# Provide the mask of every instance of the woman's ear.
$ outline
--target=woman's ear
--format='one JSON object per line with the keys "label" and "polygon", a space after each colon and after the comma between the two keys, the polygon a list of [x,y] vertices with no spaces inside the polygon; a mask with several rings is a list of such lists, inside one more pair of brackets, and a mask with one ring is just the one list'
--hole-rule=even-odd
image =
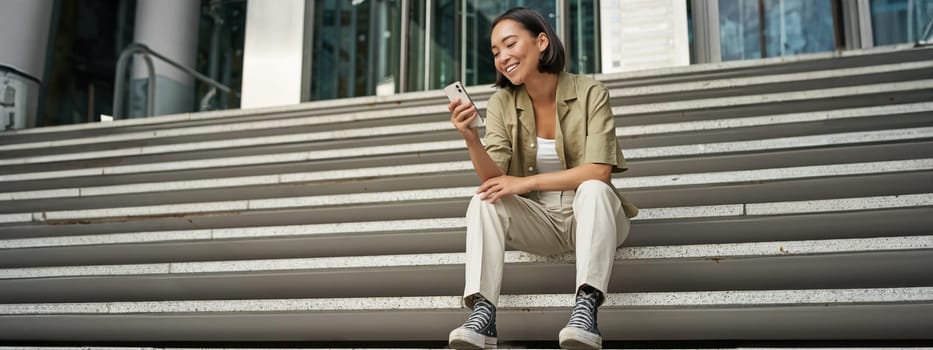
{"label": "woman's ear", "polygon": [[543,32],[538,34],[538,36],[536,41],[539,52],[543,52],[548,48],[549,44],[549,39],[546,34]]}

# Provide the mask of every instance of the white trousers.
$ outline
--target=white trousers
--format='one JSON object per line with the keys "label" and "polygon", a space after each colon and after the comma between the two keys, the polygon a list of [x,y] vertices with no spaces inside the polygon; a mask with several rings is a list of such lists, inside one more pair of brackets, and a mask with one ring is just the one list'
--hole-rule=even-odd
{"label": "white trousers", "polygon": [[606,293],[617,248],[629,234],[630,222],[622,209],[621,202],[610,186],[598,180],[590,180],[583,183],[574,191],[560,191],[540,192],[538,201],[515,195],[506,196],[492,203],[480,199],[478,195],[474,195],[467,211],[466,256],[466,272],[464,298],[465,305],[472,308],[472,296],[480,294],[494,305],[498,305],[506,246],[535,254],[547,256],[575,250],[576,262],[576,289],[586,284]]}

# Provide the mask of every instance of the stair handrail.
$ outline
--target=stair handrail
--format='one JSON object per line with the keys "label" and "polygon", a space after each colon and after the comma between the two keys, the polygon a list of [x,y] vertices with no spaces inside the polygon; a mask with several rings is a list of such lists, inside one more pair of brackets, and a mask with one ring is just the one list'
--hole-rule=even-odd
{"label": "stair handrail", "polygon": [[125,82],[124,73],[126,69],[128,58],[136,54],[141,54],[145,60],[148,74],[146,117],[152,116],[154,111],[155,89],[156,80],[154,67],[150,56],[153,56],[174,67],[190,75],[196,79],[212,86],[212,90],[216,89],[232,95],[236,97],[240,97],[239,92],[204,75],[191,68],[174,61],[140,43],[132,43],[125,48],[121,53],[117,63],[115,78],[113,109],[112,111],[114,119],[119,119],[119,115],[122,111],[125,87]]}

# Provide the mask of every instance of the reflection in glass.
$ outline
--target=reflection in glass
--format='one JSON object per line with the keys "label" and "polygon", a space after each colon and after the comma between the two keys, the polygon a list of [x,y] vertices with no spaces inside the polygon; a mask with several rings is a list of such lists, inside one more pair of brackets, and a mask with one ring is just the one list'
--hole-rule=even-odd
{"label": "reflection in glass", "polygon": [[870,4],[874,44],[878,46],[913,42],[928,39],[922,37],[924,31],[933,19],[933,0],[872,0]]}
{"label": "reflection in glass", "polygon": [[[314,0],[313,37],[311,72],[311,100],[373,95],[379,92],[417,91],[442,88],[451,82],[461,80],[467,85],[486,85],[495,82],[496,73],[490,48],[490,25],[496,16],[513,7],[529,7],[541,13],[559,34],[558,0],[515,0],[499,1],[477,0],[459,0],[407,1],[407,8],[401,8],[402,0]],[[566,38],[562,38],[567,50],[568,70],[581,73],[594,73],[599,71],[598,0],[566,0],[567,18]],[[404,12],[406,32],[401,31]],[[402,34],[406,40],[402,48]],[[404,70],[404,80],[400,74]]]}
{"label": "reflection in glass", "polygon": [[430,46],[430,65],[428,75],[430,79],[429,89],[439,89],[456,80],[460,80],[458,66],[460,49],[459,28],[461,22],[458,15],[457,0],[436,0],[430,2],[432,7],[431,15]]}
{"label": "reflection in glass", "polygon": [[374,95],[378,86],[390,87],[393,91],[398,91],[400,60],[400,17],[399,0],[376,0],[360,1],[323,0],[315,2],[315,7],[312,75],[311,96],[313,100]]}
{"label": "reflection in glass", "polygon": [[424,54],[426,35],[426,3],[423,1],[409,1],[408,18],[408,33],[402,33],[407,36],[406,60],[407,62],[407,80],[405,90],[408,91],[424,90],[426,69],[425,64],[425,54]]}
{"label": "reflection in glass", "polygon": [[832,51],[835,47],[832,5],[828,0],[817,1],[809,0],[765,0],[765,24],[766,56],[769,57],[828,51]]}
{"label": "reflection in glass", "polygon": [[758,12],[758,0],[719,0],[720,37],[722,58],[723,61],[761,58],[759,13]]}
{"label": "reflection in glass", "polygon": [[567,0],[569,7],[568,23],[570,28],[568,28],[568,38],[562,38],[567,49],[568,71],[578,73],[593,73],[597,72],[599,52],[598,44],[595,33],[598,28],[597,22],[598,16],[596,9],[598,3],[594,0]]}
{"label": "reflection in glass", "polygon": [[835,49],[832,3],[828,0],[719,0],[721,49],[723,61],[792,55],[804,53],[830,51]]}

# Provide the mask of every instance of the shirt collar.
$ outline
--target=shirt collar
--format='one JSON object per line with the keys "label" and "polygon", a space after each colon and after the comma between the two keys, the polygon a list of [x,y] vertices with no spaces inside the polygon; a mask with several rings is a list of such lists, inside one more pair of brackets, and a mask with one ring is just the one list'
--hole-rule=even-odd
{"label": "shirt collar", "polygon": [[[561,71],[558,75],[558,82],[557,86],[556,99],[559,109],[563,107],[566,109],[567,105],[567,102],[577,99],[577,91],[575,82],[569,72]],[[515,102],[515,108],[519,110],[533,110],[532,102],[529,95],[526,90],[525,84],[515,87],[515,93],[516,97]]]}
{"label": "shirt collar", "polygon": [[577,90],[575,82],[571,75],[565,71],[561,71],[558,77],[558,82],[556,96],[556,103],[558,119],[560,122],[566,116],[570,109],[568,102],[572,101],[577,99]]}

